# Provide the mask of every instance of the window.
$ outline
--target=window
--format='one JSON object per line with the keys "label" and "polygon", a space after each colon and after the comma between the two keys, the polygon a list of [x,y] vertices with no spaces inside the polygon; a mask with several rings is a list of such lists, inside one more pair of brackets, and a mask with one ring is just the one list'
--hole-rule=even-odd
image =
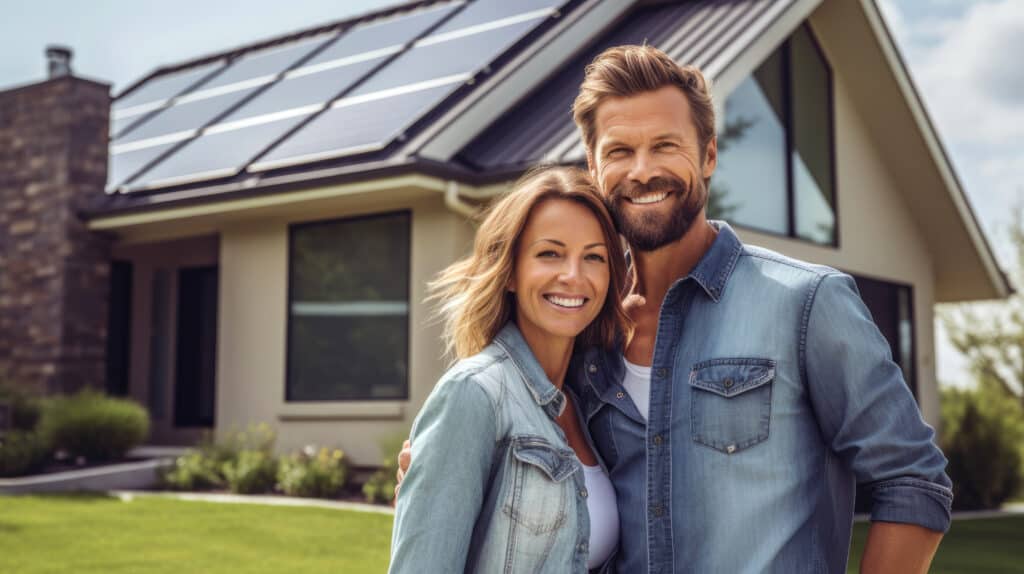
{"label": "window", "polygon": [[710,217],[722,218],[741,226],[829,245],[836,245],[835,190],[834,178],[831,71],[808,26],[803,25],[749,77],[738,86],[725,102],[723,120],[719,132],[719,165],[712,180],[708,211]]}
{"label": "window", "polygon": [[290,228],[288,355],[286,401],[302,401],[401,399],[408,397],[408,321],[410,242],[410,213],[402,212],[376,216],[297,225]]}
{"label": "window", "polygon": [[913,393],[917,395],[913,301],[912,287],[871,278],[856,276],[854,278],[862,299],[871,313],[874,321],[891,347],[893,360],[899,365],[903,372],[904,378]]}

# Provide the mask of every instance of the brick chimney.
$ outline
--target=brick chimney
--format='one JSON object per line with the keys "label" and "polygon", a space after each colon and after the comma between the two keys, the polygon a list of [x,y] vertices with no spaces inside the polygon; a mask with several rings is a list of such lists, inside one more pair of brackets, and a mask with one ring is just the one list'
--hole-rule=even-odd
{"label": "brick chimney", "polygon": [[106,336],[110,265],[108,240],[87,229],[85,222],[76,214],[78,205],[91,195],[103,194],[107,171],[110,86],[72,76],[70,50],[54,46],[47,50],[48,81],[0,92],[0,378],[44,393],[72,392],[86,386],[104,388]]}

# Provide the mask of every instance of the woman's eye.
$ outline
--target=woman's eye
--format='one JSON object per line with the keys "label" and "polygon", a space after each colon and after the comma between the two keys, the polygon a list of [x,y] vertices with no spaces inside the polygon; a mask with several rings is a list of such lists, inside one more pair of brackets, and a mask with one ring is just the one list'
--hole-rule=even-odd
{"label": "woman's eye", "polygon": [[540,252],[536,255],[541,258],[548,257],[557,257],[558,253],[552,250],[546,250],[544,251]]}
{"label": "woman's eye", "polygon": [[600,262],[605,264],[606,260],[605,257],[599,254],[594,253],[586,255],[587,260]]}

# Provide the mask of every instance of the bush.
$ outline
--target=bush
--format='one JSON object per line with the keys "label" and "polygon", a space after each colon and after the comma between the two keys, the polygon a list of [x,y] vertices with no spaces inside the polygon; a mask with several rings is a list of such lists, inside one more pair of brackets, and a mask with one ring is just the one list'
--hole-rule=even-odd
{"label": "bush", "polygon": [[943,411],[947,418],[943,436],[944,450],[949,462],[947,470],[953,482],[954,509],[961,510],[990,509],[997,508],[1017,493],[1022,484],[1022,463],[1016,422],[993,408],[979,391],[943,390]]}
{"label": "bush", "polygon": [[0,477],[18,476],[30,473],[43,465],[51,452],[46,443],[38,434],[24,431],[9,431],[0,438]]}
{"label": "bush", "polygon": [[30,431],[34,430],[41,415],[42,399],[10,383],[0,383],[0,403],[11,405],[11,412],[13,428],[17,430]]}
{"label": "bush", "polygon": [[174,466],[165,471],[162,477],[163,485],[171,489],[189,491],[216,488],[224,485],[225,480],[220,471],[222,463],[218,463],[216,459],[207,455],[201,450],[188,453],[177,458]]}
{"label": "bush", "polygon": [[371,476],[369,480],[363,485],[363,493],[368,503],[391,503],[395,495],[397,469],[398,469],[397,459],[406,435],[399,435],[384,442],[381,449],[384,459],[381,468]]}
{"label": "bush", "polygon": [[338,496],[347,481],[348,475],[348,466],[342,450],[322,448],[318,451],[313,447],[307,447],[303,451],[282,459],[278,475],[278,482],[281,489],[285,494],[303,497],[330,498]]}
{"label": "bush", "polygon": [[258,494],[270,492],[274,489],[278,470],[278,463],[272,454],[261,450],[243,450],[232,460],[224,463],[221,470],[229,488],[233,492],[239,494]]}
{"label": "bush", "polygon": [[55,449],[64,449],[72,457],[82,456],[89,460],[109,460],[123,457],[127,451],[141,443],[149,433],[149,416],[145,409],[136,403],[129,400],[108,397],[94,391],[86,390],[75,395],[56,398],[51,401],[43,411],[39,424],[39,431],[44,440]]}

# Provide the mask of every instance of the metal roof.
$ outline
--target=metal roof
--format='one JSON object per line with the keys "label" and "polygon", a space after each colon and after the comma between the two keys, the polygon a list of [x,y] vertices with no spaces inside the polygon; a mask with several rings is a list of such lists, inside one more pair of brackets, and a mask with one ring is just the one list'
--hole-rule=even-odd
{"label": "metal roof", "polygon": [[571,115],[571,107],[583,78],[585,66],[603,50],[616,45],[645,43],[660,48],[682,64],[693,64],[705,71],[724,69],[727,62],[722,61],[744,47],[734,45],[741,34],[749,37],[770,26],[776,16],[791,4],[793,0],[701,0],[690,3],[641,7],[567,63],[535,93],[523,101],[481,134],[457,155],[457,159],[471,169],[483,172],[529,166],[538,163],[579,163],[585,161],[584,150]]}

